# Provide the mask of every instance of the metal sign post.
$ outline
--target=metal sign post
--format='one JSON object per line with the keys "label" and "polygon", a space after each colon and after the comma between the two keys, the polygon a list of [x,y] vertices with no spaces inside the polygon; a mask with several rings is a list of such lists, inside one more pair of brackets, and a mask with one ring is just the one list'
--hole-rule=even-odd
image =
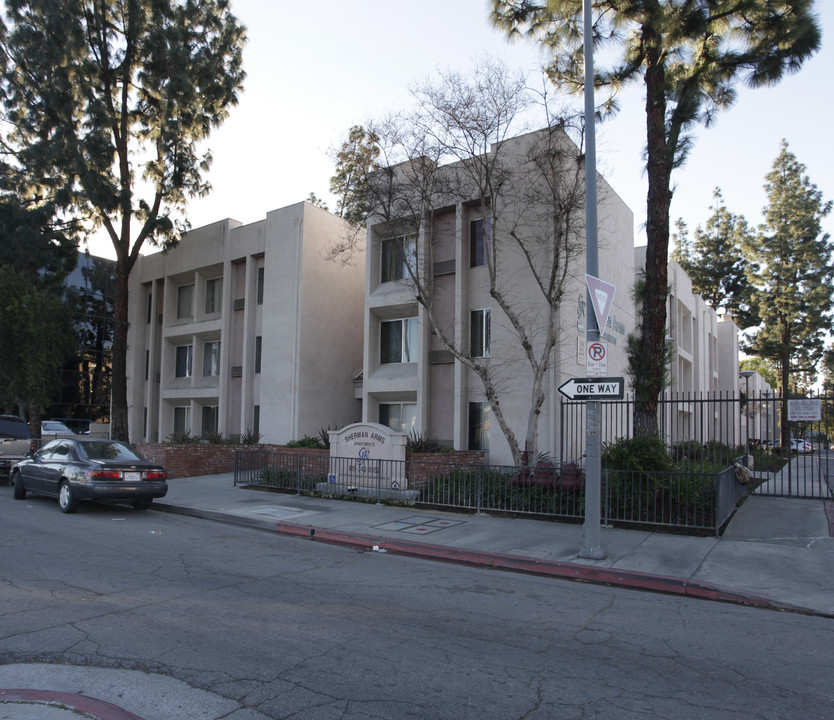
{"label": "metal sign post", "polygon": [[[594,108],[594,86],[592,20],[592,0],[584,0],[583,6],[584,22],[584,85],[586,150],[585,159],[586,261],[586,273],[594,278],[598,277],[598,231],[597,208]],[[604,559],[608,555],[601,546],[601,453],[600,400],[588,400],[586,407],[586,449],[585,518],[583,528],[582,545],[578,557],[593,559]],[[601,338],[595,312],[589,312],[586,333],[587,342],[595,342]],[[586,283],[587,307],[594,307],[589,287]]]}

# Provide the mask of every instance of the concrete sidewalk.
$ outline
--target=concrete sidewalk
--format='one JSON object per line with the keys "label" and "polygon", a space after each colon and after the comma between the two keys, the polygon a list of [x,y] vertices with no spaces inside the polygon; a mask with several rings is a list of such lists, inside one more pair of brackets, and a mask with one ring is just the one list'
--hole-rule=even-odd
{"label": "concrete sidewalk", "polygon": [[269,492],[234,486],[232,473],[170,480],[168,495],[154,504],[158,509],[260,528],[306,541],[321,542],[507,570],[803,612],[834,617],[834,545],[827,510],[832,511],[833,501],[752,496],[743,503],[721,539],[602,527],[601,540],[607,559],[591,560],[577,557],[582,544],[582,525],[443,512]]}

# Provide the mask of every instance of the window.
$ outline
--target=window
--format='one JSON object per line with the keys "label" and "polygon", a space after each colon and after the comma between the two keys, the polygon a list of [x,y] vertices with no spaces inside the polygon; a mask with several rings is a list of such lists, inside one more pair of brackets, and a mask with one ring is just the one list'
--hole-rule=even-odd
{"label": "window", "polygon": [[417,317],[393,321],[385,321],[381,323],[381,364],[417,362],[417,342],[418,338],[417,329]]}
{"label": "window", "polygon": [[261,373],[262,347],[262,336],[256,336],[255,341],[255,366],[254,370],[255,374]]}
{"label": "window", "polygon": [[490,339],[491,333],[490,312],[489,308],[470,311],[470,356],[474,358],[479,357],[489,357],[490,353]]}
{"label": "window", "polygon": [[61,462],[65,462],[69,460],[71,456],[71,445],[63,443],[53,449],[52,458],[54,461]]}
{"label": "window", "polygon": [[253,432],[256,436],[260,434],[260,405],[255,405],[253,409]]}
{"label": "window", "polygon": [[491,243],[491,224],[490,219],[486,219],[486,224],[483,219],[478,219],[470,222],[470,267],[486,266],[487,262],[487,251]]}
{"label": "window", "polygon": [[191,410],[190,406],[178,406],[174,408],[174,435],[183,435],[191,432]]}
{"label": "window", "polygon": [[489,451],[489,429],[491,409],[488,403],[474,402],[469,402],[469,411],[468,450]]}
{"label": "window", "polygon": [[220,341],[204,342],[203,349],[203,376],[206,377],[219,375],[220,365]]}
{"label": "window", "polygon": [[152,320],[152,292],[147,292],[147,318],[146,323],[150,324]]}
{"label": "window", "polygon": [[150,361],[150,351],[146,349],[145,353],[144,376],[144,381],[148,381],[149,377]]}
{"label": "window", "polygon": [[219,313],[221,310],[222,301],[223,277],[206,280],[205,314]]}
{"label": "window", "polygon": [[178,346],[176,349],[176,367],[175,376],[178,378],[186,378],[191,377],[192,371],[192,364],[193,348],[190,344],[186,346]]}
{"label": "window", "polygon": [[178,319],[190,317],[193,315],[193,301],[194,285],[192,284],[178,287],[177,294],[177,317]]}
{"label": "window", "polygon": [[219,415],[218,410],[218,406],[202,406],[202,434],[216,433],[218,430],[218,419]]}
{"label": "window", "polygon": [[410,235],[384,240],[381,245],[381,282],[390,282],[410,278],[409,266],[412,272],[416,271],[416,236]]}
{"label": "window", "polygon": [[263,305],[264,289],[264,268],[259,266],[257,273],[257,305]]}
{"label": "window", "polygon": [[415,429],[417,408],[416,403],[387,403],[379,405],[379,423],[388,427],[394,430],[409,433]]}

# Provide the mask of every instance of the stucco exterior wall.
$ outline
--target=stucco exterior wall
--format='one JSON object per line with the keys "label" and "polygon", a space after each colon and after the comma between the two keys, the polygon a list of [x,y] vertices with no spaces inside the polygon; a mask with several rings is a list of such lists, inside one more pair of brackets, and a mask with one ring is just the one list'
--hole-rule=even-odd
{"label": "stucco exterior wall", "polygon": [[[408,280],[380,283],[381,243],[401,232],[396,225],[371,218],[368,224],[368,244],[365,329],[364,422],[378,422],[379,404],[397,401],[416,403],[416,430],[422,434],[445,442],[451,437],[454,449],[467,449],[469,438],[469,404],[487,401],[479,375],[450,355],[430,324],[428,313],[418,303]],[[500,393],[500,407],[520,444],[524,443],[532,398],[532,372],[516,331],[491,293],[488,267],[470,267],[469,248],[470,223],[484,214],[473,193],[471,201],[465,202],[466,188],[458,188],[446,206],[434,215],[430,226],[422,225],[418,245],[421,258],[429,254],[434,265],[433,312],[441,331],[458,347],[468,350],[471,311],[489,309],[491,333],[489,368]],[[585,268],[584,237],[580,231],[568,263],[564,296],[556,318],[558,337],[544,385],[546,399],[539,416],[539,448],[558,459],[560,404],[555,390],[566,378],[585,375]],[[529,258],[509,241],[511,229],[547,238],[549,210],[543,203],[529,205],[526,197],[515,196],[489,216],[507,224],[494,233],[500,249],[499,285],[524,318],[533,348],[542,348],[548,309],[529,272]],[[600,276],[619,286],[606,339],[616,351],[622,348],[626,334],[633,326],[634,313],[629,294],[633,283],[633,215],[615,192],[600,178],[599,207]],[[416,363],[379,364],[380,326],[384,320],[417,316],[428,351],[421,349]],[[509,446],[494,417],[489,420],[489,461],[498,465],[513,462]],[[536,132],[506,142],[501,148],[511,162],[523,163],[539,138]],[[624,353],[613,351],[608,374],[624,374]]]}
{"label": "stucco exterior wall", "polygon": [[[131,277],[131,325],[129,333],[129,423],[132,440],[160,441],[175,433],[175,413],[188,413],[188,429],[194,436],[204,433],[203,420],[217,416],[217,429],[226,436],[257,429],[266,441],[283,443],[316,432],[324,426],[355,421],[360,413],[352,382],[362,358],[361,322],[363,301],[363,268],[358,265],[342,265],[325,258],[325,249],[345,233],[345,221],[304,202],[268,213],[266,219],[247,225],[229,219],[187,232],[174,250],[141,257]],[[206,344],[220,342],[220,372],[204,374],[203,361]],[[193,312],[185,318],[176,317],[179,288],[193,283]],[[222,300],[215,312],[206,313],[207,282],[222,279]],[[177,348],[192,346],[191,373],[177,378]],[[256,372],[256,348],[260,342],[260,372]]]}

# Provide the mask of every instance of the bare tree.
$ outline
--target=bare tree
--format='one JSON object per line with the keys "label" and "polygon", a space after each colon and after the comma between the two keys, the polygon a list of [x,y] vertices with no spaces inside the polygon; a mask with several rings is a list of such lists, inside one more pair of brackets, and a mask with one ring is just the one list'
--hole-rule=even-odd
{"label": "bare tree", "polygon": [[[484,62],[471,78],[455,73],[442,73],[438,82],[427,82],[411,91],[417,104],[410,110],[367,125],[379,144],[378,170],[368,177],[368,227],[401,240],[400,255],[407,272],[401,281],[411,288],[439,344],[479,379],[492,412],[509,445],[515,464],[524,464],[538,454],[539,416],[548,392],[547,380],[560,337],[560,309],[571,272],[578,272],[574,257],[584,252],[584,160],[580,147],[569,138],[569,131],[582,135],[581,125],[552,115],[546,93],[535,93],[523,76],[511,74],[502,66]],[[472,351],[469,334],[448,313],[448,301],[435,279],[436,217],[453,205],[471,207],[483,219],[484,259],[488,275],[488,293],[493,305],[491,327],[502,326],[506,340],[486,357]],[[521,382],[530,396],[525,426],[515,425],[501,404],[509,390],[518,393]],[[544,129],[524,134],[526,122],[543,124]]]}

